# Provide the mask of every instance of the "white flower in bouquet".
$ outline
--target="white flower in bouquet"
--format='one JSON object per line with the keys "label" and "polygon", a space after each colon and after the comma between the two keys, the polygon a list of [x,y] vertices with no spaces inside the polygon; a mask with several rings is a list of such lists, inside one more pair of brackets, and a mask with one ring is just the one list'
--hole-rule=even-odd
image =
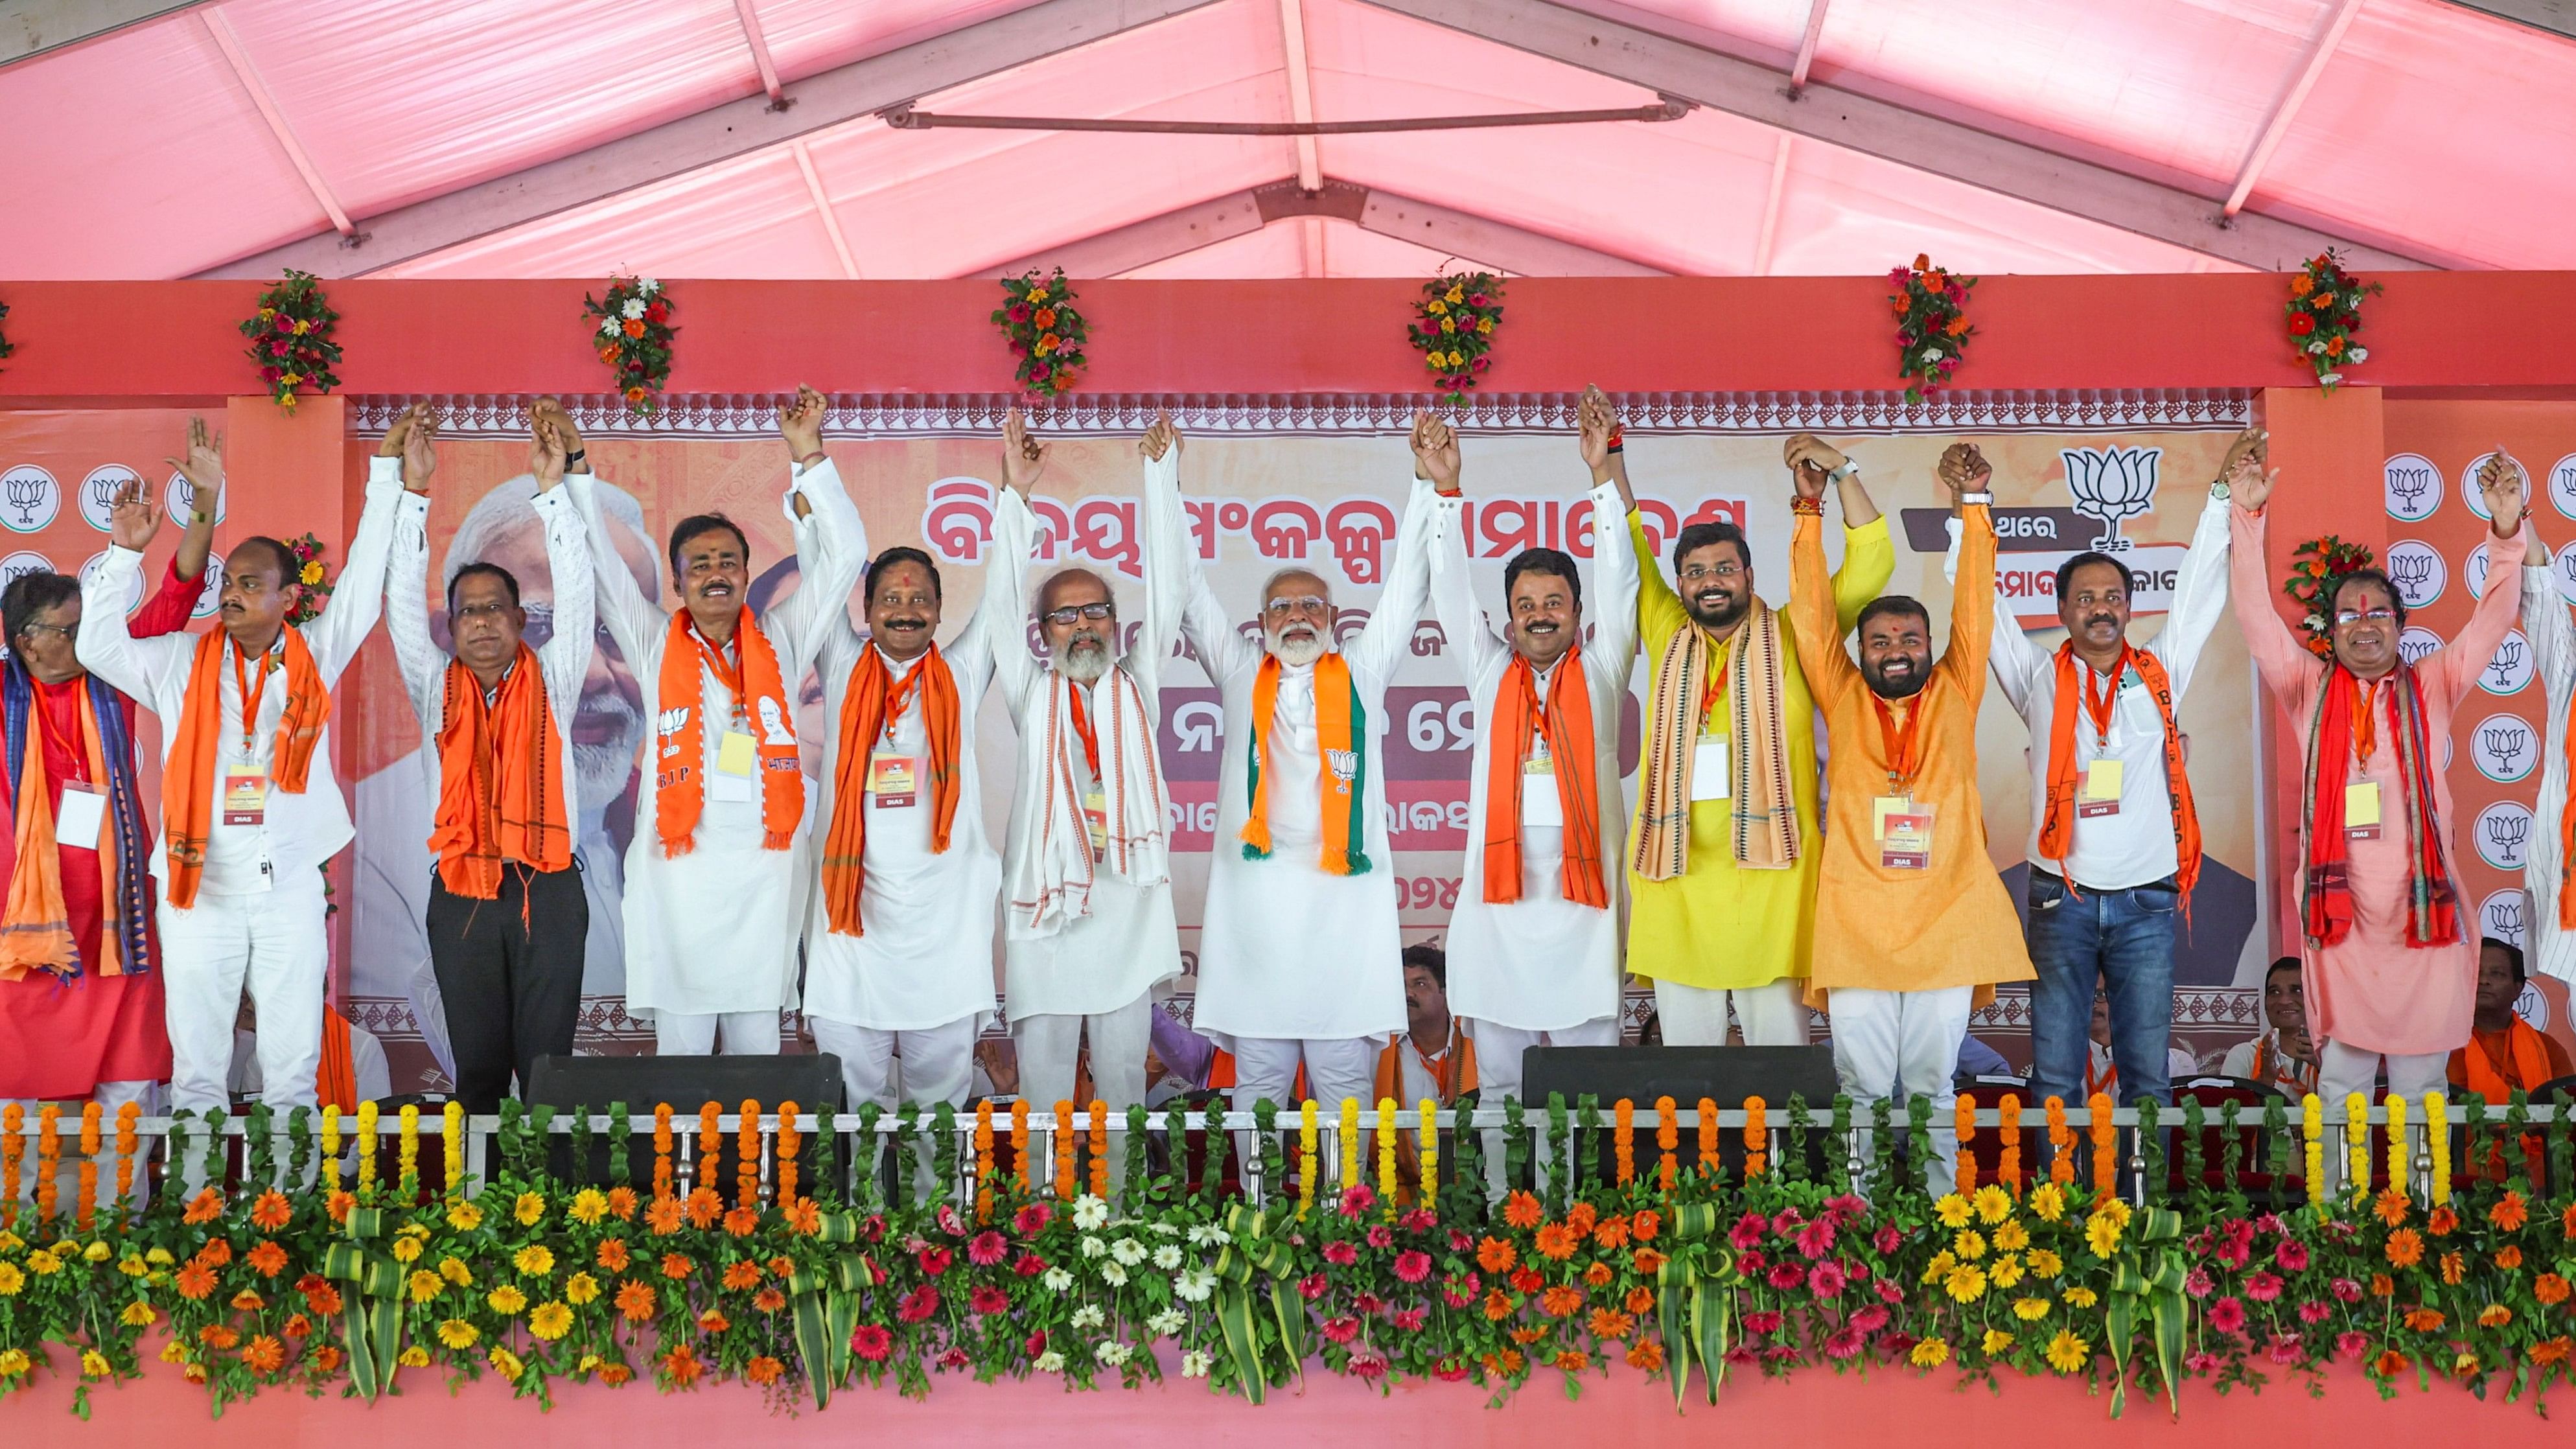
{"label": "white flower in bouquet", "polygon": [[639,279],[638,287],[640,292],[648,297],[657,294],[660,289],[658,281],[650,276]]}
{"label": "white flower in bouquet", "polygon": [[1167,1309],[1150,1316],[1146,1321],[1147,1329],[1158,1337],[1167,1337],[1179,1333],[1186,1324],[1186,1315],[1178,1309]]}
{"label": "white flower in bouquet", "polygon": [[1105,1322],[1105,1313],[1099,1306],[1086,1304],[1076,1309],[1071,1316],[1070,1322],[1074,1328],[1097,1328]]}
{"label": "white flower in bouquet", "polygon": [[1185,1378],[1203,1378],[1208,1376],[1212,1367],[1212,1355],[1206,1351],[1190,1350],[1183,1353],[1180,1370],[1181,1376]]}
{"label": "white flower in bouquet", "polygon": [[1127,1269],[1114,1261],[1101,1265],[1101,1277],[1112,1287],[1124,1286],[1128,1280]]}
{"label": "white flower in bouquet", "polygon": [[1045,1373],[1060,1373],[1066,1364],[1062,1354],[1053,1350],[1048,1350],[1040,1354],[1033,1363],[1037,1371]]}
{"label": "white flower in bouquet", "polygon": [[1174,1291],[1182,1300],[1190,1302],[1205,1302],[1211,1296],[1216,1280],[1214,1273],[1205,1269],[1192,1269],[1177,1275],[1174,1280]]}
{"label": "white flower in bouquet", "polygon": [[2368,356],[2367,349],[2355,346],[2348,349],[2345,355],[2347,362],[2358,363],[2366,360]]}
{"label": "white flower in bouquet", "polygon": [[1224,1228],[1212,1224],[1194,1224],[1188,1228],[1188,1241],[1195,1245],[1224,1245],[1230,1242],[1230,1236]]}
{"label": "white flower in bouquet", "polygon": [[1086,1236],[1079,1240],[1078,1249],[1082,1257],[1096,1259],[1107,1255],[1108,1247],[1104,1240],[1093,1236]]}
{"label": "white flower in bouquet", "polygon": [[1050,1293],[1063,1293],[1072,1286],[1074,1279],[1070,1273],[1060,1268],[1048,1268],[1041,1277],[1042,1287]]}
{"label": "white flower in bouquet", "polygon": [[1111,1245],[1111,1254],[1119,1263],[1131,1266],[1143,1262],[1146,1258],[1149,1252],[1144,1246],[1132,1239],[1123,1238]]}
{"label": "white flower in bouquet", "polygon": [[1129,1345],[1114,1340],[1101,1342],[1095,1349],[1095,1357],[1100,1364],[1106,1367],[1116,1367],[1124,1363],[1130,1355],[1132,1351]]}
{"label": "white flower in bouquet", "polygon": [[1109,1218],[1109,1205],[1100,1197],[1086,1193],[1076,1199],[1072,1213],[1075,1226],[1084,1231],[1094,1231],[1104,1226]]}
{"label": "white flower in bouquet", "polygon": [[1161,1221],[1157,1221],[1148,1225],[1151,1232],[1157,1235],[1168,1237],[1175,1237],[1180,1236],[1182,1229],[1177,1224]]}
{"label": "white flower in bouquet", "polygon": [[1167,1272],[1178,1269],[1183,1261],[1183,1254],[1177,1246],[1169,1244],[1157,1246],[1153,1253],[1153,1262],[1157,1268]]}
{"label": "white flower in bouquet", "polygon": [[647,309],[645,302],[637,298],[631,298],[623,305],[623,315],[629,320],[641,320],[645,315]]}
{"label": "white flower in bouquet", "polygon": [[1926,347],[1922,353],[1922,357],[1925,362],[1937,362],[1945,355],[1938,347]]}
{"label": "white flower in bouquet", "polygon": [[601,335],[617,335],[621,330],[620,323],[617,316],[604,316],[600,326]]}

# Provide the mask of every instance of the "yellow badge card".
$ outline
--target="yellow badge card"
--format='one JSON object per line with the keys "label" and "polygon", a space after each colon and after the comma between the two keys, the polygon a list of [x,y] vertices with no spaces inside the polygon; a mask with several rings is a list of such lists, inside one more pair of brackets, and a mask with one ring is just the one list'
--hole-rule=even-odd
{"label": "yellow badge card", "polygon": [[2380,833],[2382,817],[2379,784],[2371,780],[2347,785],[2345,789],[2345,828],[2349,839],[2377,839]]}
{"label": "yellow badge card", "polygon": [[1883,841],[1887,835],[1887,820],[1893,814],[1908,813],[1913,807],[1909,796],[1899,795],[1880,796],[1874,799],[1873,839]]}
{"label": "yellow badge card", "polygon": [[729,730],[721,735],[714,767],[709,779],[708,798],[717,801],[749,802],[754,799],[752,772],[756,757],[756,748],[750,735],[737,730]]}
{"label": "yellow badge card", "polygon": [[879,808],[907,808],[916,805],[918,793],[918,757],[879,752],[871,755],[868,779],[868,791]]}
{"label": "yellow badge card", "polygon": [[1108,828],[1105,795],[1100,789],[1095,788],[1085,792],[1082,809],[1095,861],[1100,860],[1104,854],[1108,835]]}
{"label": "yellow badge card", "polygon": [[2088,818],[2118,814],[2123,782],[2123,763],[2117,759],[2096,759],[2087,765],[2078,812],[2079,817]]}
{"label": "yellow badge card", "polygon": [[227,766],[223,778],[223,823],[232,826],[257,826],[264,823],[264,810],[269,781],[263,769],[255,765]]}

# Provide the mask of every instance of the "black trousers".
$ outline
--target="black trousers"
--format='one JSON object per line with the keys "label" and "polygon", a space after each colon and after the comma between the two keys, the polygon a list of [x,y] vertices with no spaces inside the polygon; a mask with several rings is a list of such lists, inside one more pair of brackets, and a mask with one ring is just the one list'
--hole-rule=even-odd
{"label": "black trousers", "polygon": [[483,900],[450,892],[434,872],[426,918],[427,934],[457,1072],[454,1095],[469,1114],[491,1114],[509,1092],[514,1071],[524,1089],[538,1055],[572,1053],[580,999],[588,924],[587,899],[578,868],[541,873],[517,862],[507,862],[497,899]]}

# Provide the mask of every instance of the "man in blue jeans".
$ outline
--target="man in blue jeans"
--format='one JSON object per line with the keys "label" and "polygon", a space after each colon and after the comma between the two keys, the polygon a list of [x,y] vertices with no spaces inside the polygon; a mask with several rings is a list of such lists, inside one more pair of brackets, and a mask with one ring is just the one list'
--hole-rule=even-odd
{"label": "man in blue jeans", "polygon": [[2200,842],[2175,715],[2204,645],[2226,608],[2229,481],[2262,468],[2264,433],[2250,429],[2233,442],[2199,519],[2188,555],[2176,578],[2164,627],[2142,646],[2130,644],[2132,574],[2119,558],[2101,552],[2078,553],[2059,566],[2054,591],[2066,640],[2051,651],[2027,637],[2001,594],[1989,662],[1996,684],[2031,730],[2032,822],[2026,940],[2034,967],[2032,1096],[2081,1105],[2087,1081],[2090,1019],[2097,990],[2107,995],[2120,1100],[2171,1100],[2168,1054],[2173,1012],[2173,943],[2178,907],[2199,872]]}

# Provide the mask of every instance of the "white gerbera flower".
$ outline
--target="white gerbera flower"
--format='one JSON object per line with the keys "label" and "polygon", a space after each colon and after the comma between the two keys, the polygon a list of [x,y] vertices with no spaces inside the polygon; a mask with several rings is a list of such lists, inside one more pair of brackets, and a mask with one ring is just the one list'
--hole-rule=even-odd
{"label": "white gerbera flower", "polygon": [[1180,1268],[1184,1256],[1178,1246],[1165,1244],[1155,1248],[1152,1255],[1154,1264],[1157,1268],[1167,1272]]}
{"label": "white gerbera flower", "polygon": [[1111,1254],[1120,1264],[1133,1265],[1143,1262],[1148,1255],[1148,1250],[1135,1240],[1122,1238],[1111,1245]]}
{"label": "white gerbera flower", "polygon": [[1109,1250],[1105,1241],[1095,1236],[1086,1236],[1079,1240],[1078,1248],[1082,1257],[1095,1259],[1105,1256]]}
{"label": "white gerbera flower", "polygon": [[1151,1231],[1158,1235],[1168,1237],[1178,1237],[1183,1230],[1177,1225],[1169,1222],[1157,1221],[1148,1225]]}
{"label": "white gerbera flower", "polygon": [[614,335],[620,332],[621,328],[619,320],[616,316],[605,316],[601,322],[600,331],[602,335]]}
{"label": "white gerbera flower", "polygon": [[1212,1367],[1212,1355],[1206,1351],[1191,1350],[1183,1353],[1180,1370],[1181,1376],[1185,1378],[1203,1378],[1208,1376]]}
{"label": "white gerbera flower", "polygon": [[1099,1306],[1086,1304],[1076,1309],[1071,1316],[1070,1323],[1077,1328],[1093,1328],[1101,1326],[1105,1321],[1104,1311]]}
{"label": "white gerbera flower", "polygon": [[1211,1224],[1194,1224],[1188,1230],[1188,1241],[1195,1245],[1223,1245],[1230,1242],[1230,1235],[1221,1227]]}
{"label": "white gerbera flower", "polygon": [[2367,349],[2359,347],[2349,347],[2345,355],[2346,361],[2357,363],[2367,360],[2368,355]]}
{"label": "white gerbera flower", "polygon": [[1101,1265],[1101,1274],[1104,1281],[1114,1287],[1124,1286],[1128,1281],[1128,1273],[1125,1267],[1113,1261]]}
{"label": "white gerbera flower", "polygon": [[656,279],[649,277],[640,278],[638,285],[639,289],[644,295],[649,296],[656,294],[660,289],[660,285]]}
{"label": "white gerbera flower", "polygon": [[1065,1363],[1063,1355],[1055,1350],[1048,1350],[1040,1354],[1034,1362],[1035,1370],[1045,1373],[1057,1373],[1063,1370]]}
{"label": "white gerbera flower", "polygon": [[1922,352],[1923,360],[1927,362],[1938,362],[1944,355],[1939,348],[1927,348]]}
{"label": "white gerbera flower", "polygon": [[1106,1224],[1109,1218],[1109,1205],[1100,1197],[1086,1193],[1076,1199],[1072,1212],[1075,1226],[1085,1232],[1097,1230]]}
{"label": "white gerbera flower", "polygon": [[1074,1279],[1069,1272],[1060,1268],[1048,1268],[1041,1278],[1042,1286],[1051,1293],[1062,1293],[1072,1286]]}
{"label": "white gerbera flower", "polygon": [[1124,1363],[1130,1355],[1132,1349],[1126,1344],[1112,1340],[1100,1343],[1095,1349],[1095,1357],[1100,1364],[1107,1367],[1116,1367]]}
{"label": "white gerbera flower", "polygon": [[639,299],[631,298],[624,304],[623,315],[629,320],[641,320],[644,316],[647,309],[645,302]]}
{"label": "white gerbera flower", "polygon": [[1217,1279],[1213,1273],[1204,1269],[1192,1269],[1176,1276],[1174,1280],[1174,1291],[1182,1299],[1189,1302],[1205,1302],[1211,1295]]}
{"label": "white gerbera flower", "polygon": [[1146,1320],[1147,1329],[1159,1337],[1171,1336],[1181,1331],[1186,1322],[1186,1315],[1178,1309],[1167,1309],[1153,1315]]}

